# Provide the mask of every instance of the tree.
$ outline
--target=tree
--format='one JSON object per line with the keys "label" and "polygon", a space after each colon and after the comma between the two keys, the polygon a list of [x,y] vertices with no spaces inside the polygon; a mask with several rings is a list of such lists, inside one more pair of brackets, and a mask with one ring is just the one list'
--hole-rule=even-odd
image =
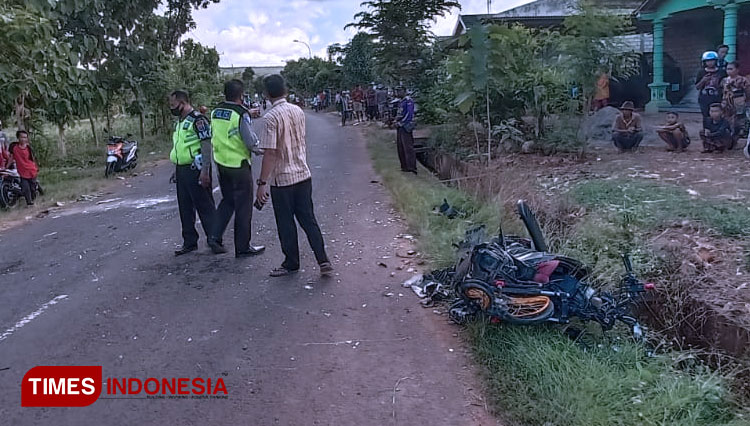
{"label": "tree", "polygon": [[291,89],[302,94],[304,96],[308,96],[320,90],[331,87],[341,88],[340,68],[333,62],[317,57],[313,58],[302,58],[298,60],[289,61],[281,73],[287,81]]}
{"label": "tree", "polygon": [[255,76],[255,74],[254,70],[250,67],[246,67],[243,72],[241,78],[247,87],[248,86],[249,86],[252,82]]}
{"label": "tree", "polygon": [[589,110],[599,72],[606,71],[615,78],[627,78],[637,73],[638,59],[637,55],[618,37],[632,31],[632,17],[628,15],[622,15],[610,12],[596,7],[590,2],[581,2],[578,6],[576,13],[566,17],[563,23],[562,36],[560,40],[561,51],[564,55],[565,67],[568,71],[570,80],[580,88],[583,95],[582,100],[584,112]]}
{"label": "tree", "polygon": [[344,86],[349,87],[358,84],[369,83],[375,79],[375,63],[374,59],[375,49],[370,35],[364,32],[360,32],[354,36],[350,42],[341,49],[341,69]]}
{"label": "tree", "polygon": [[424,48],[430,43],[431,35],[428,24],[438,16],[442,16],[453,8],[460,8],[460,2],[453,0],[369,0],[361,4],[368,9],[354,15],[355,22],[348,24],[346,28],[353,27],[367,32],[373,37],[377,73],[393,82],[414,83],[425,69]]}

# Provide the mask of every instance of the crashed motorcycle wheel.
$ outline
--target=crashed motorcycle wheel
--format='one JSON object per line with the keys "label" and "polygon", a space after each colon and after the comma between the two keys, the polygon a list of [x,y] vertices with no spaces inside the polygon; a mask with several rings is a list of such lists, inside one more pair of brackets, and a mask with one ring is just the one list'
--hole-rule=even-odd
{"label": "crashed motorcycle wheel", "polygon": [[483,311],[487,311],[492,307],[493,295],[492,289],[486,283],[476,280],[464,281],[460,286],[460,294],[465,301]]}
{"label": "crashed motorcycle wheel", "polygon": [[533,296],[529,297],[511,297],[507,298],[505,314],[501,317],[503,321],[513,324],[533,324],[547,321],[554,313],[554,304],[547,296]]}

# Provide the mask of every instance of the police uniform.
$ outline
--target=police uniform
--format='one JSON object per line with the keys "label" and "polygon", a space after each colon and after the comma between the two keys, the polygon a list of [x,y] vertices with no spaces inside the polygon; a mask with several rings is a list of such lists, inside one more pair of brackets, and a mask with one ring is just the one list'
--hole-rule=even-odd
{"label": "police uniform", "polygon": [[[199,236],[195,228],[195,214],[197,210],[206,236],[210,241],[215,217],[215,206],[213,196],[210,188],[205,188],[199,184],[200,170],[193,164],[196,156],[201,153],[201,140],[211,139],[211,128],[207,118],[194,109],[185,118],[178,121],[173,134],[173,147],[170,153],[170,159],[176,166],[175,176],[176,180],[178,206],[182,225],[183,248],[188,249],[197,247]],[[210,164],[206,164],[202,167],[210,167]]]}
{"label": "police uniform", "polygon": [[222,102],[213,111],[211,117],[211,123],[213,155],[214,160],[217,165],[222,198],[217,210],[215,235],[220,240],[232,216],[235,215],[234,228],[235,256],[256,252],[250,245],[251,231],[253,187],[251,167],[251,154],[242,137],[240,129],[243,120],[247,119],[248,110],[241,105],[228,102]]}

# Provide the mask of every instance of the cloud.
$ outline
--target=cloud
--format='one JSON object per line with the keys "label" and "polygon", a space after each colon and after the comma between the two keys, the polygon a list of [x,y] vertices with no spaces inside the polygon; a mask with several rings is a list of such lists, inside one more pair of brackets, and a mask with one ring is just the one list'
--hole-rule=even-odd
{"label": "cloud", "polygon": [[[246,66],[283,65],[286,61],[309,56],[306,45],[292,41],[296,39],[309,43],[314,55],[325,57],[328,46],[334,43],[345,43],[356,33],[355,29],[344,29],[345,25],[352,22],[354,14],[361,10],[360,0],[256,0],[252,2],[245,0],[223,0],[217,4],[212,4],[208,8],[193,11],[197,27],[185,36],[206,45],[215,47],[221,56],[220,66]],[[431,29],[438,35],[450,35],[454,29],[459,12],[455,10],[450,14],[436,20]],[[486,0],[462,0],[462,13],[486,13]],[[496,12],[525,3],[529,0],[494,0],[492,11]]]}

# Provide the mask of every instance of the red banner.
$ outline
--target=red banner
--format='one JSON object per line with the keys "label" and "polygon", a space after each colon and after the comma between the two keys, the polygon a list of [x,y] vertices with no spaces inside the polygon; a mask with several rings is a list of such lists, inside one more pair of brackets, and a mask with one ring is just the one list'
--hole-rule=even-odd
{"label": "red banner", "polygon": [[22,407],[83,407],[93,404],[99,397],[102,390],[102,366],[36,366],[28,371],[23,378],[22,387]]}

